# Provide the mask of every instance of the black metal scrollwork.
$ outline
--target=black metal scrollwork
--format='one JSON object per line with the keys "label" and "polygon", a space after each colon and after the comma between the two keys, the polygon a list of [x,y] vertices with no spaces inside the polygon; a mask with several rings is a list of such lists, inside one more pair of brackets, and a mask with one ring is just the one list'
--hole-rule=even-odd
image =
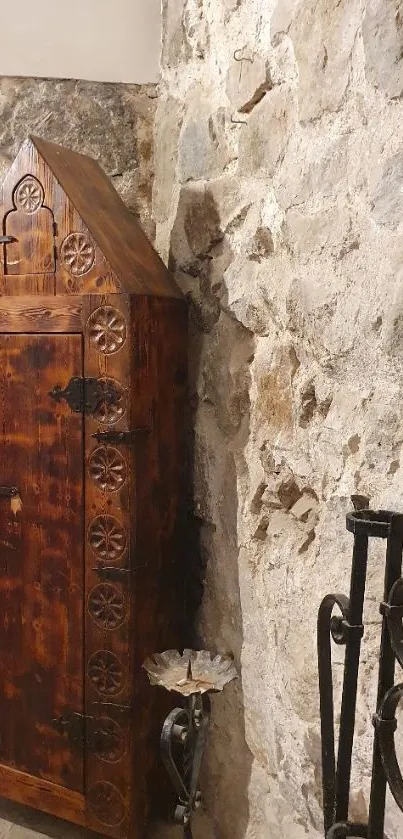
{"label": "black metal scrollwork", "polygon": [[197,809],[202,800],[198,784],[201,765],[210,717],[211,705],[208,695],[192,694],[188,699],[186,708],[176,708],[170,713],[165,721],[161,736],[161,756],[178,798],[175,814],[175,822],[183,826],[185,839],[192,839],[192,831],[191,824],[193,812]]}
{"label": "black metal scrollwork", "polygon": [[[403,779],[396,755],[395,734],[397,728],[396,711],[403,694],[403,684],[394,685],[396,659],[403,668],[403,588],[402,567],[403,535],[403,515],[387,511],[372,511],[366,508],[347,515],[347,529],[354,534],[354,545],[349,598],[339,594],[326,596],[320,606],[318,618],[318,653],[321,720],[324,827],[326,839],[346,839],[350,837],[364,837],[370,839],[385,839],[384,832],[386,793],[388,784],[399,808],[403,811]],[[380,648],[377,709],[373,719],[375,730],[369,814],[367,824],[349,822],[351,768],[355,722],[358,674],[362,639],[364,628],[362,623],[367,571],[369,538],[386,538],[386,555],[384,597],[380,610],[383,617]],[[335,643],[345,645],[344,675],[337,755],[335,749],[333,689],[331,649],[331,638]],[[332,615],[335,605],[339,608],[341,615]]]}

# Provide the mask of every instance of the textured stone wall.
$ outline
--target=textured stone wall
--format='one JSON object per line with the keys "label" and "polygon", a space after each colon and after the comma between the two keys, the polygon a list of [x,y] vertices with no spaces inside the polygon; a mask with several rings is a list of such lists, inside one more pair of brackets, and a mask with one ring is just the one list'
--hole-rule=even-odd
{"label": "textured stone wall", "polygon": [[147,233],[152,236],[154,231],[150,212],[153,175],[153,144],[152,137],[157,93],[154,85],[127,85],[95,83],[72,80],[30,79],[0,77],[0,178],[1,180],[28,134],[34,134],[96,158],[110,178],[125,202],[138,217]]}
{"label": "textured stone wall", "polygon": [[[209,820],[201,835],[210,839],[317,839],[321,834],[320,754],[315,626],[319,599],[330,590],[347,591],[353,538],[344,530],[352,493],[369,494],[372,505],[403,510],[402,418],[403,362],[403,6],[400,0],[164,0],[164,25],[162,97],[157,112],[154,211],[159,251],[170,262],[191,306],[191,407],[193,419],[194,516],[199,528],[205,591],[199,622],[200,640],[211,648],[234,655],[242,673],[239,682],[214,702],[214,720],[204,779]],[[379,632],[378,604],[382,596],[382,546],[371,554],[365,647],[359,692],[351,817],[366,819]],[[388,837],[402,837],[403,817],[389,801]],[[340,683],[340,651],[335,670]]]}

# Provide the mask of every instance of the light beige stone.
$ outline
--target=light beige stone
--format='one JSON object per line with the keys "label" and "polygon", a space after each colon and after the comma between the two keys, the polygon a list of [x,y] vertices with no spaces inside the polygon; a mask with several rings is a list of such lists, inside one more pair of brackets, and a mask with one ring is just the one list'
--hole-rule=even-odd
{"label": "light beige stone", "polygon": [[299,118],[303,121],[315,119],[324,113],[338,111],[348,88],[352,58],[355,42],[361,22],[361,0],[301,0],[296,9],[291,21],[288,32],[293,44],[298,67],[299,81]]}
{"label": "light beige stone", "polygon": [[182,182],[210,178],[221,175],[230,160],[230,152],[225,132],[225,113],[223,108],[219,109],[215,113],[211,113],[211,108],[207,99],[199,98],[196,93],[192,109],[186,114],[180,138],[179,145],[178,178]]}
{"label": "light beige stone", "polygon": [[[158,218],[158,239],[164,251],[170,247],[176,275],[191,296],[190,384],[194,434],[193,474],[205,589],[197,625],[201,644],[233,653],[242,670],[238,687],[216,705],[203,777],[211,836],[218,839],[314,839],[323,836],[315,617],[322,595],[335,590],[348,593],[353,539],[344,526],[353,493],[369,495],[373,507],[402,508],[403,480],[401,402],[403,396],[402,187],[403,100],[400,94],[400,10],[393,0],[279,0],[262,7],[261,0],[189,0],[181,19],[192,45],[192,57],[163,63],[161,96],[178,99],[185,118],[179,141],[180,170],[159,169],[164,205],[170,209]],[[383,546],[378,546],[371,555],[363,662],[359,685],[350,813],[360,819],[367,818],[379,641],[378,609],[383,587]],[[401,839],[403,816],[389,801],[386,833],[390,839]],[[335,649],[335,701],[338,714],[342,677],[343,648]],[[242,78],[235,72],[236,56],[261,56]],[[267,62],[272,88],[255,104]],[[202,39],[203,61],[196,54],[195,41]],[[155,154],[168,155],[160,138]]]}
{"label": "light beige stone", "polygon": [[156,113],[155,128],[155,142],[160,150],[160,154],[155,160],[155,178],[154,182],[156,186],[153,198],[153,204],[154,218],[158,223],[162,223],[170,217],[172,194],[175,185],[179,138],[183,117],[181,103],[173,97],[168,98],[160,103]]}
{"label": "light beige stone", "polygon": [[270,91],[254,109],[249,118],[248,124],[242,129],[239,150],[239,171],[242,176],[256,176],[264,178],[272,176],[283,158],[292,127],[293,119],[290,104],[290,91],[283,87],[279,87]]}
{"label": "light beige stone", "polygon": [[402,58],[403,40],[403,3],[399,0],[369,0],[366,6],[362,29],[362,34],[365,53],[365,70],[368,81],[385,92],[391,98],[400,97],[403,92],[403,62]]}
{"label": "light beige stone", "polygon": [[234,56],[228,71],[226,87],[228,98],[236,110],[242,113],[250,113],[253,109],[264,97],[272,85],[270,75],[267,59],[262,56],[257,54],[239,53],[235,51]]}
{"label": "light beige stone", "polygon": [[184,23],[184,16],[187,4],[187,0],[183,0],[173,3],[168,0],[163,0],[162,5],[162,18],[163,22],[162,33],[162,59],[165,64],[173,67],[183,61],[187,61],[191,55],[191,49],[186,34]]}
{"label": "light beige stone", "polygon": [[385,158],[382,174],[374,190],[372,197],[372,214],[376,223],[394,230],[402,223],[403,217],[403,150],[389,158]]}

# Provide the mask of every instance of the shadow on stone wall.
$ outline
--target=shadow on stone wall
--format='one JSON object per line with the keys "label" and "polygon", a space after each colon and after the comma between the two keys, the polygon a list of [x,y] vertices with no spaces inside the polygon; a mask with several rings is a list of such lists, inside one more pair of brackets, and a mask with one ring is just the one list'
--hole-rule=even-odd
{"label": "shadow on stone wall", "polygon": [[228,837],[240,839],[245,836],[249,817],[248,794],[252,757],[245,740],[245,728],[241,660],[243,637],[238,567],[237,519],[238,515],[237,461],[247,441],[249,422],[249,365],[253,355],[253,335],[222,309],[220,302],[223,292],[223,274],[232,257],[227,237],[221,227],[219,210],[212,194],[204,185],[192,183],[182,187],[171,237],[170,267],[189,301],[190,312],[189,345],[189,441],[191,533],[188,574],[188,619],[190,644],[233,656],[240,675],[239,680],[226,688],[224,694],[213,698],[212,722],[202,778],[202,785],[207,811],[209,828],[202,828],[205,839]]}

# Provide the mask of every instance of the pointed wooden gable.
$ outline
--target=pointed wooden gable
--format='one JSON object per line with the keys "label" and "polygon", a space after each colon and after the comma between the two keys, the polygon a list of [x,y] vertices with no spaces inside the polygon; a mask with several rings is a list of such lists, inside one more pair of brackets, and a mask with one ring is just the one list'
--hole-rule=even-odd
{"label": "pointed wooden gable", "polygon": [[15,276],[24,277],[24,293],[66,294],[126,292],[130,294],[163,297],[181,297],[180,290],[133,216],[124,204],[97,162],[90,158],[36,137],[31,137],[25,142],[5,179],[0,192],[3,243],[0,264],[0,291],[4,294],[15,294]]}

